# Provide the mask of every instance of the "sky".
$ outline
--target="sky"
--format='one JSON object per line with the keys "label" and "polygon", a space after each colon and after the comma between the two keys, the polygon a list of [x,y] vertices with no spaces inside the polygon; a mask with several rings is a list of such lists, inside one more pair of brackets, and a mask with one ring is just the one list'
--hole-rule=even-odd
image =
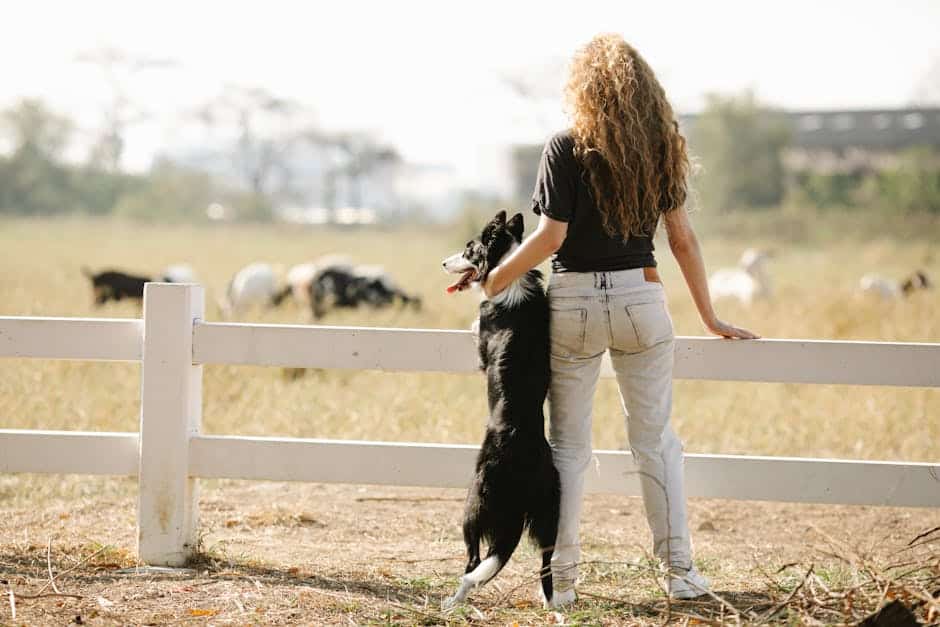
{"label": "sky", "polygon": [[[880,2],[811,1],[767,2],[736,0],[705,2],[549,1],[393,2],[224,2],[164,0],[147,4],[88,0],[78,3],[16,0],[4,3],[0,21],[0,107],[27,96],[40,97],[78,120],[86,136],[96,133],[111,92],[98,69],[75,60],[80,53],[108,46],[136,55],[172,59],[175,67],[141,72],[127,79],[126,91],[150,113],[149,121],[134,126],[127,136],[126,167],[144,170],[157,151],[183,147],[206,139],[180,120],[227,85],[257,86],[307,104],[321,128],[367,130],[394,144],[409,161],[452,165],[463,185],[484,187],[495,185],[507,163],[500,156],[505,145],[537,142],[566,125],[560,94],[565,61],[597,32],[620,32],[652,64],[678,112],[700,110],[706,94],[753,90],[762,102],[791,109],[896,107],[909,104],[918,83],[940,59],[940,0]],[[539,77],[545,97],[538,102],[520,98],[503,78],[508,76]]]}

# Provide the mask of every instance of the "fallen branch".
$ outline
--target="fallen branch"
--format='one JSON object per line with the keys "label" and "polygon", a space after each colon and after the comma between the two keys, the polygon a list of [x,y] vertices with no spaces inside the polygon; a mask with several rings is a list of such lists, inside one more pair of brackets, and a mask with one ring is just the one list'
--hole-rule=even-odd
{"label": "fallen branch", "polygon": [[59,573],[52,577],[50,579],[39,591],[37,595],[41,593],[48,588],[51,583],[54,587],[54,579],[58,577],[69,573],[75,570],[106,550],[112,548],[108,545],[102,547],[97,551],[80,561],[68,569]]}
{"label": "fallen branch", "polygon": [[11,594],[14,594],[15,597],[20,600],[32,600],[50,597],[59,597],[83,599],[83,595],[64,593],[48,593],[29,595],[17,593],[13,593],[11,589]]}
{"label": "fallen branch", "polygon": [[47,543],[47,549],[46,553],[47,561],[47,570],[49,577],[49,582],[52,586],[55,593],[62,593],[57,587],[54,582],[54,578],[52,573],[51,564],[51,536]]}
{"label": "fallen branch", "polygon": [[761,617],[761,622],[765,622],[774,616],[779,611],[789,604],[800,590],[803,588],[809,578],[813,574],[814,566],[812,563],[803,578],[800,582],[785,599],[777,604],[767,613]]}
{"label": "fallen branch", "polygon": [[396,603],[395,602],[387,601],[390,606],[428,618],[435,620],[439,624],[444,624],[448,621],[443,615],[429,613]]}
{"label": "fallen branch", "polygon": [[464,498],[446,497],[358,497],[354,500],[357,502],[460,502],[465,500]]}
{"label": "fallen branch", "polygon": [[909,542],[907,546],[910,547],[914,545],[917,541],[922,539],[940,530],[940,526],[937,526],[918,535]]}

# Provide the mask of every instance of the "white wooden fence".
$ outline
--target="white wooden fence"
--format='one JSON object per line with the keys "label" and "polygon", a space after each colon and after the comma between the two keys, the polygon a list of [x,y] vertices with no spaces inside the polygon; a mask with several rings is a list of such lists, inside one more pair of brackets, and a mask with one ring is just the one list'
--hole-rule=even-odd
{"label": "white wooden fence", "polygon": [[[76,473],[137,476],[139,484],[138,551],[142,562],[178,566],[191,554],[198,522],[197,478],[230,478],[449,487],[466,487],[471,473],[476,447],[466,446],[200,435],[202,364],[221,363],[275,366],[471,373],[477,368],[474,344],[468,331],[449,331],[204,323],[203,290],[195,285],[149,283],[145,290],[143,320],[0,317],[0,357],[142,362],[140,433],[0,430],[0,472]],[[679,338],[676,345],[676,378],[693,379],[864,385],[940,387],[940,344],[769,340],[737,342],[700,338]],[[940,507],[940,464],[714,455],[686,455],[687,492],[690,496],[781,501]],[[630,452],[596,451],[597,463],[588,476],[588,490],[634,495],[640,492]],[[613,376],[608,362],[602,376]]]}

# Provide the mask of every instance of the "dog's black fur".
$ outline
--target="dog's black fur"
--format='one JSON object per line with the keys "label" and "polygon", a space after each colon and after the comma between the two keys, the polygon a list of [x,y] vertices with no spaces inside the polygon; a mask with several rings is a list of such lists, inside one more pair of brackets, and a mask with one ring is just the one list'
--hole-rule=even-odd
{"label": "dog's black fur", "polygon": [[145,283],[152,282],[153,278],[142,276],[137,276],[114,270],[110,270],[94,273],[87,268],[82,267],[82,272],[91,280],[93,289],[95,305],[100,306],[111,300],[120,301],[125,298],[138,300],[142,300]]}
{"label": "dog's black fur", "polygon": [[[484,539],[488,545],[487,558],[496,555],[499,561],[495,576],[514,552],[526,528],[534,542],[542,551],[541,587],[546,600],[553,598],[550,563],[558,526],[560,489],[559,479],[545,435],[543,405],[550,382],[549,307],[540,272],[532,269],[524,278],[527,296],[510,306],[487,299],[480,306],[479,329],[479,357],[481,367],[486,373],[490,415],[466,504],[463,532],[468,554],[466,573],[470,573],[481,564],[480,543]],[[523,218],[519,213],[507,222],[505,212],[500,212],[484,229],[479,239],[468,243],[462,257],[477,269],[476,281],[485,281],[490,271],[523,236]]]}

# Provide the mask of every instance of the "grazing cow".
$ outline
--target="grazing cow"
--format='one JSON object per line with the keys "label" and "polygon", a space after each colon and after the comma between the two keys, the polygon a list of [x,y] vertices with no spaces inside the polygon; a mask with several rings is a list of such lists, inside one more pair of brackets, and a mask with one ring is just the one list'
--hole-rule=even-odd
{"label": "grazing cow", "polygon": [[901,291],[904,296],[908,296],[913,292],[919,290],[930,289],[934,286],[927,276],[922,270],[918,270],[910,277],[904,280],[901,284]]}
{"label": "grazing cow", "polygon": [[118,301],[125,299],[142,300],[145,283],[155,281],[174,283],[193,283],[197,282],[192,268],[186,265],[177,264],[169,266],[159,273],[157,279],[146,276],[133,275],[117,270],[107,270],[95,273],[86,267],[82,267],[82,273],[91,280],[94,294],[94,305],[99,306],[111,300]]}
{"label": "grazing cow", "polygon": [[311,286],[317,278],[321,272],[328,270],[340,270],[347,271],[352,267],[352,263],[347,257],[338,255],[326,255],[312,262],[307,262],[294,265],[288,271],[286,277],[286,283],[279,294],[279,302],[283,300],[290,295],[297,304],[311,306]]}
{"label": "grazing cow", "polygon": [[278,287],[275,269],[269,264],[256,262],[245,266],[236,273],[228,284],[225,295],[218,303],[223,316],[230,317],[251,307],[279,305],[285,294]]}
{"label": "grazing cow", "polygon": [[345,262],[334,263],[318,264],[317,272],[309,287],[310,300],[313,317],[317,320],[324,315],[328,304],[336,308],[354,308],[363,303],[378,308],[393,304],[397,299],[403,304],[410,304],[419,309],[421,303],[420,298],[409,295],[399,289],[391,277],[380,266],[352,266]]}
{"label": "grazing cow", "polygon": [[383,267],[375,265],[358,265],[353,270],[354,275],[360,280],[359,287],[362,300],[374,306],[381,306],[391,304],[397,299],[404,305],[411,305],[420,310],[421,302],[420,297],[410,295],[401,290],[391,276],[387,273]]}
{"label": "grazing cow", "polygon": [[753,249],[747,249],[741,256],[738,267],[721,269],[712,274],[708,282],[710,293],[714,299],[728,298],[734,298],[743,304],[750,305],[755,299],[770,299],[772,292],[771,280],[766,270],[766,261],[773,256],[770,253]]}
{"label": "grazing cow", "polygon": [[286,284],[283,289],[281,299],[286,298],[289,294],[297,304],[309,304],[309,295],[310,285],[317,273],[317,264],[310,262],[293,265],[288,271],[286,277]]}
{"label": "grazing cow", "polygon": [[126,299],[131,299],[139,301],[143,298],[144,284],[152,281],[151,277],[132,275],[116,270],[107,270],[95,273],[86,267],[82,267],[82,273],[91,280],[94,294],[94,304],[99,307],[110,300],[119,301]]}
{"label": "grazing cow", "polygon": [[160,274],[161,281],[170,283],[198,283],[194,270],[190,266],[183,264],[174,264],[163,269]]}
{"label": "grazing cow", "polygon": [[918,270],[905,280],[900,282],[875,274],[866,274],[859,280],[859,292],[876,295],[883,300],[895,300],[909,296],[915,291],[932,288],[932,283],[923,271]]}

